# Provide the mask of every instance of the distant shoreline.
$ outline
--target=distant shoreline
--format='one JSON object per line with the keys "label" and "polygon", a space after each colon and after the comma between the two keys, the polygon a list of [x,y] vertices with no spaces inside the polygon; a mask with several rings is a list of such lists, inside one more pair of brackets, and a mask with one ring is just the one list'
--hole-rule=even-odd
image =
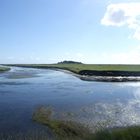
{"label": "distant shoreline", "polygon": [[20,65],[6,65],[9,66],[21,67],[30,68],[47,69],[50,69],[60,71],[71,74],[77,77],[82,80],[87,81],[92,81],[109,82],[127,82],[134,81],[132,82],[140,81],[140,72],[138,71],[112,71],[108,70],[110,71],[104,70],[106,71],[101,70],[103,71],[88,70],[84,70],[77,72],[76,72],[72,70],[67,68],[54,66],[46,65],[47,66],[43,65],[44,66],[36,65],[24,65],[18,64]]}
{"label": "distant shoreline", "polygon": [[[87,75],[83,75],[76,73],[75,73],[72,71],[64,69],[56,68],[45,68],[48,69],[59,71],[70,74],[76,77],[77,77],[82,80],[87,81],[92,81],[107,82],[127,82],[134,81],[132,82],[140,81],[140,76],[105,76],[99,75],[101,76],[93,75],[95,76]],[[38,68],[41,69],[46,69],[44,68]],[[35,67],[31,67],[29,68],[33,68]]]}
{"label": "distant shoreline", "polygon": [[87,75],[83,75],[72,72],[73,71],[57,68],[45,68],[48,69],[59,71],[70,74],[76,77],[77,77],[82,80],[87,81],[92,81],[107,82],[127,82],[134,81],[132,82],[140,81],[140,76],[98,76],[94,75],[94,76]]}

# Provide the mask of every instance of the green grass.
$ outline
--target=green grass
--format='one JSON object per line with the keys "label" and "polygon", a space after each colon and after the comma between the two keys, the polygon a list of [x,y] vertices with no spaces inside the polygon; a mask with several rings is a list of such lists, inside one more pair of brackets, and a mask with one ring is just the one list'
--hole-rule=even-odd
{"label": "green grass", "polygon": [[93,139],[94,140],[140,140],[140,126],[134,126],[130,127],[122,128],[111,130],[107,130],[105,131],[106,130],[99,132],[95,133]]}
{"label": "green grass", "polygon": [[53,118],[52,116],[53,112],[52,109],[43,107],[41,107],[37,109],[33,114],[33,120],[37,122],[45,125],[49,127],[53,132],[56,138],[59,139],[89,139],[91,137],[92,133],[91,134],[90,130],[78,123],[70,121],[58,120]]}
{"label": "green grass", "polygon": [[140,72],[140,65],[117,65],[113,64],[115,65],[112,64],[108,65],[110,64],[101,65],[103,64],[97,65],[99,64],[23,64],[25,65],[19,64],[21,65],[13,65],[16,66],[24,66],[28,67],[41,68],[58,68],[68,70],[73,72],[78,73],[83,70],[89,70],[104,71],[127,71]]}
{"label": "green grass", "polygon": [[0,72],[10,71],[9,70],[11,69],[7,67],[0,67]]}
{"label": "green grass", "polygon": [[52,117],[53,111],[51,108],[40,107],[34,112],[33,116],[33,120],[44,125],[48,126],[52,131],[56,137],[56,140],[140,140],[140,126],[135,126],[123,128],[117,128],[104,130],[100,130],[97,132],[93,133],[89,128],[84,126],[81,124],[71,121],[57,120]]}
{"label": "green grass", "polygon": [[9,132],[6,136],[6,134],[0,134],[0,140],[140,140],[140,126],[132,126],[134,127],[123,128],[110,130],[106,130],[95,133],[91,135],[92,136],[87,138],[75,137],[61,137],[51,138],[45,133],[47,132],[41,131],[37,131],[33,133],[31,132],[30,134],[30,132],[26,134],[19,133],[15,134],[9,134]]}

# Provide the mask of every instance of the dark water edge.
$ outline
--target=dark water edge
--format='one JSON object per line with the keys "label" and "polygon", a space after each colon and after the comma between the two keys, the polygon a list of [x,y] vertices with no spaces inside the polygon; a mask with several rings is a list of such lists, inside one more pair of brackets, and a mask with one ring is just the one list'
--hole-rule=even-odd
{"label": "dark water edge", "polygon": [[135,77],[140,76],[140,72],[138,71],[114,71],[116,70],[112,71],[110,70],[106,71],[108,70],[103,71],[99,70],[101,71],[93,70],[82,70],[78,73],[81,75],[96,76],[106,76],[117,77],[121,76],[122,77],[130,77],[128,76]]}

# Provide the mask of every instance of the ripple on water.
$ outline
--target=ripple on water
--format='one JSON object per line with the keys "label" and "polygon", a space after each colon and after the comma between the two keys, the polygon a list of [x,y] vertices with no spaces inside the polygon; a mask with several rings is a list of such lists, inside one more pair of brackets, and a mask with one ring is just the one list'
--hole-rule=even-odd
{"label": "ripple on water", "polygon": [[6,85],[4,86],[17,85],[28,85],[30,83],[24,82],[11,82],[13,81],[9,82],[11,81],[1,82],[0,80],[0,86]]}
{"label": "ripple on water", "polygon": [[[15,110],[19,120],[23,119],[19,117],[23,117],[27,121],[23,122],[24,123],[29,122],[29,120],[32,125],[31,117],[34,106],[48,104],[55,107],[58,112],[57,117],[61,119],[66,119],[84,123],[92,128],[99,128],[125,126],[129,125],[140,124],[140,83],[112,83],[94,82],[90,82],[82,81],[70,75],[61,72],[49,70],[30,70],[20,68],[11,71],[0,76],[0,93],[7,93],[3,99],[1,94],[0,104],[13,114],[13,110],[11,110],[10,106]],[[23,115],[18,114],[19,112],[15,109],[18,105]],[[2,115],[0,115],[1,119],[7,119],[5,118],[11,116],[6,115],[2,118]],[[7,98],[9,98],[10,103],[8,106]],[[27,109],[28,114],[29,115],[25,114]],[[21,126],[26,124],[20,123]],[[13,124],[17,122],[12,122]],[[28,128],[28,123],[26,125]]]}

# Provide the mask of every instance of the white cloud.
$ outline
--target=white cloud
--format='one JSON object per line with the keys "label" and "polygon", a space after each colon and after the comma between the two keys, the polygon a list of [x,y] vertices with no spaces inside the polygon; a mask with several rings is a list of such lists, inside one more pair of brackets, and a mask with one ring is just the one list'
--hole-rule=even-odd
{"label": "white cloud", "polygon": [[132,36],[136,39],[140,40],[140,2],[136,2],[138,3],[124,3],[112,4],[108,5],[107,10],[102,20],[101,19],[101,24],[108,26],[118,26],[118,27],[122,26],[126,26],[130,29],[133,29],[134,31],[134,35]]}
{"label": "white cloud", "polygon": [[130,48],[130,49],[126,51],[117,52],[107,51],[102,53],[100,52],[96,53],[98,52],[94,52],[92,53],[93,52],[86,54],[85,52],[83,59],[81,59],[81,62],[85,63],[94,64],[140,64],[140,46],[133,46],[128,48]]}
{"label": "white cloud", "polygon": [[104,59],[104,62],[108,62],[114,64],[112,63],[117,64],[140,64],[140,47],[136,47],[135,49],[131,50],[130,50],[126,52],[116,53],[118,52],[114,53],[110,53],[112,54],[107,53],[107,52],[101,55],[103,61]]}
{"label": "white cloud", "polygon": [[6,58],[9,60],[13,60],[15,58],[11,56],[11,57]]}

